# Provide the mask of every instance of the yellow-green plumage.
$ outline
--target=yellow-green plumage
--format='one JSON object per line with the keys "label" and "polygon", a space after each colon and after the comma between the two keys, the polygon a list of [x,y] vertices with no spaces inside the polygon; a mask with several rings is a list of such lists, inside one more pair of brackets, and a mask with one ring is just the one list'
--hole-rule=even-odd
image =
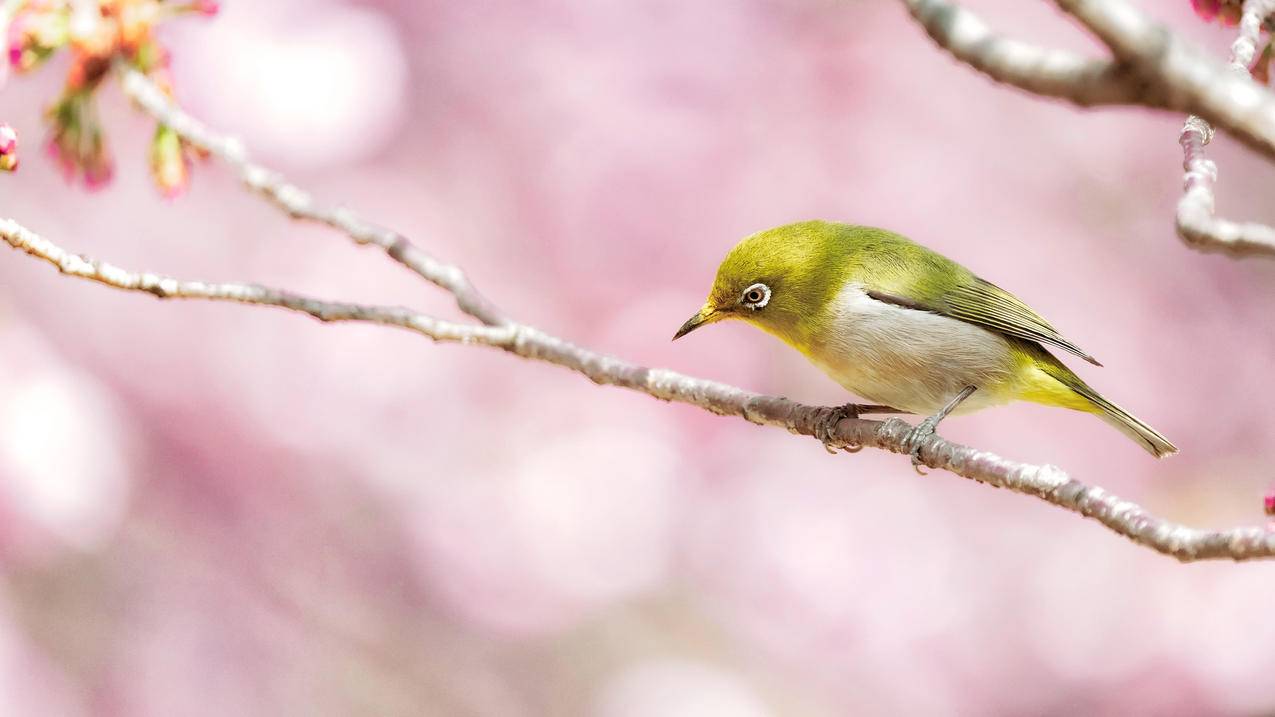
{"label": "yellow-green plumage", "polygon": [[936,412],[968,385],[977,389],[955,412],[962,413],[1019,399],[1097,414],[1158,457],[1176,452],[1176,448],[1159,433],[1095,392],[1044,347],[1053,346],[1098,363],[1017,298],[942,256],[899,235],[879,229],[813,220],[776,228],[743,239],[723,260],[706,304],[678,335],[704,324],[731,317],[746,320],[787,342],[846,388],[864,398],[923,415]]}

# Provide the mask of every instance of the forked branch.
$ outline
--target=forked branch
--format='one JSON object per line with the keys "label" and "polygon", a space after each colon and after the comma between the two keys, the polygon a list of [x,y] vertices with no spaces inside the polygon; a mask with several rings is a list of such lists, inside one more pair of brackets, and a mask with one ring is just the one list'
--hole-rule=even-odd
{"label": "forked branch", "polygon": [[1263,22],[1275,7],[1275,0],[1246,0],[1239,33],[1227,66],[1195,48],[1124,0],[1055,0],[1055,5],[1075,18],[1109,48],[1111,58],[1084,58],[1066,52],[1038,47],[994,33],[976,14],[948,0],[903,0],[912,15],[938,44],[960,60],[993,79],[1037,95],[1062,99],[1084,107],[1122,105],[1184,112],[1191,115],[1179,138],[1184,151],[1185,187],[1176,215],[1177,232],[1188,245],[1202,251],[1223,253],[1234,257],[1275,256],[1275,229],[1256,223],[1237,223],[1215,217],[1213,188],[1217,167],[1205,157],[1204,149],[1216,126],[1270,159],[1275,159],[1275,95],[1250,79],[1249,70]]}
{"label": "forked branch", "polygon": [[[911,426],[896,417],[883,421],[842,418],[835,408],[810,406],[667,370],[648,368],[583,348],[507,317],[482,296],[458,267],[436,260],[395,233],[368,223],[348,210],[327,210],[316,205],[308,194],[286,181],[282,176],[250,161],[241,144],[214,132],[176,108],[141,75],[126,75],[125,88],[146,110],[190,140],[236,167],[247,185],[294,218],[323,223],[340,230],[357,243],[378,245],[393,259],[452,294],[463,311],[483,324],[450,323],[407,308],[330,302],[253,284],[187,281],[150,273],[139,273],[73,254],[11,220],[0,219],[0,235],[10,246],[52,264],[63,273],[127,291],[144,292],[161,298],[210,300],[276,307],[307,314],[323,321],[357,321],[408,329],[436,341],[487,346],[578,372],[598,384],[628,388],[662,400],[693,405],[716,414],[740,417],[757,424],[781,427],[798,434],[830,440],[832,447],[870,447],[907,455],[913,446],[907,441]],[[919,447],[924,464],[976,481],[1035,497],[1095,521],[1139,544],[1183,561],[1219,559],[1243,560],[1275,558],[1275,530],[1256,526],[1204,531],[1156,517],[1138,505],[1075,480],[1056,467],[1025,464],[932,436]]]}

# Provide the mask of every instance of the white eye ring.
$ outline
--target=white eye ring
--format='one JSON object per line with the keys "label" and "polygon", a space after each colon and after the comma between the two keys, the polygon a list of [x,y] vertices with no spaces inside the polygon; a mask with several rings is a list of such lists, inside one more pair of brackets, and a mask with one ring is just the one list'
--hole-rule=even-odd
{"label": "white eye ring", "polygon": [[756,283],[745,289],[741,296],[740,303],[744,306],[752,310],[758,310],[763,308],[768,304],[771,297],[771,289],[763,283]]}

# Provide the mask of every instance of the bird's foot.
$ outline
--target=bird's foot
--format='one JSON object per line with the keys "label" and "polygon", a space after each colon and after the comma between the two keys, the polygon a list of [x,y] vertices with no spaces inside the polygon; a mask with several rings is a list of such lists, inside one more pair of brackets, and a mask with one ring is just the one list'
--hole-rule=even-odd
{"label": "bird's foot", "polygon": [[966,387],[935,414],[925,419],[910,431],[904,439],[904,445],[909,448],[913,468],[921,475],[927,475],[921,468],[920,449],[928,440],[936,435],[936,429],[939,423],[966,399],[978,389],[972,385]]}
{"label": "bird's foot", "polygon": [[904,445],[909,447],[912,465],[918,474],[923,475],[928,474],[922,468],[922,462],[920,452],[923,445],[932,437],[936,435],[936,428],[942,416],[932,416],[924,420],[910,431],[904,439]]}
{"label": "bird's foot", "polygon": [[[836,427],[841,420],[846,418],[857,419],[860,415],[860,405],[849,403],[829,410],[827,415],[820,422],[817,432],[817,436],[823,444],[827,452],[835,455],[838,451],[838,447],[834,445],[837,441],[836,436]],[[856,453],[863,449],[861,445],[853,447],[844,447],[840,449],[850,453]]]}

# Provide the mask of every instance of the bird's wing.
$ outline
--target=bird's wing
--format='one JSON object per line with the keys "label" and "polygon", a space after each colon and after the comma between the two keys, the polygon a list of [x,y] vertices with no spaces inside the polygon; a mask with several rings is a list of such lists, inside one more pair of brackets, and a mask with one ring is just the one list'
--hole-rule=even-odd
{"label": "bird's wing", "polygon": [[914,299],[885,291],[868,290],[868,295],[877,300],[909,308],[928,311],[977,325],[1004,334],[1031,341],[1052,345],[1072,353],[1097,366],[1103,365],[1063,336],[1044,319],[1016,297],[995,285],[971,275],[968,280],[946,288],[943,292],[930,298]]}
{"label": "bird's wing", "polygon": [[850,256],[848,279],[864,287],[868,295],[877,300],[912,309],[927,311],[970,323],[1009,336],[1058,347],[1074,354],[1095,365],[1102,366],[1098,361],[1064,337],[1043,318],[1012,294],[978,277],[963,266],[901,235],[873,228],[847,226],[844,234],[848,246],[844,248]]}

